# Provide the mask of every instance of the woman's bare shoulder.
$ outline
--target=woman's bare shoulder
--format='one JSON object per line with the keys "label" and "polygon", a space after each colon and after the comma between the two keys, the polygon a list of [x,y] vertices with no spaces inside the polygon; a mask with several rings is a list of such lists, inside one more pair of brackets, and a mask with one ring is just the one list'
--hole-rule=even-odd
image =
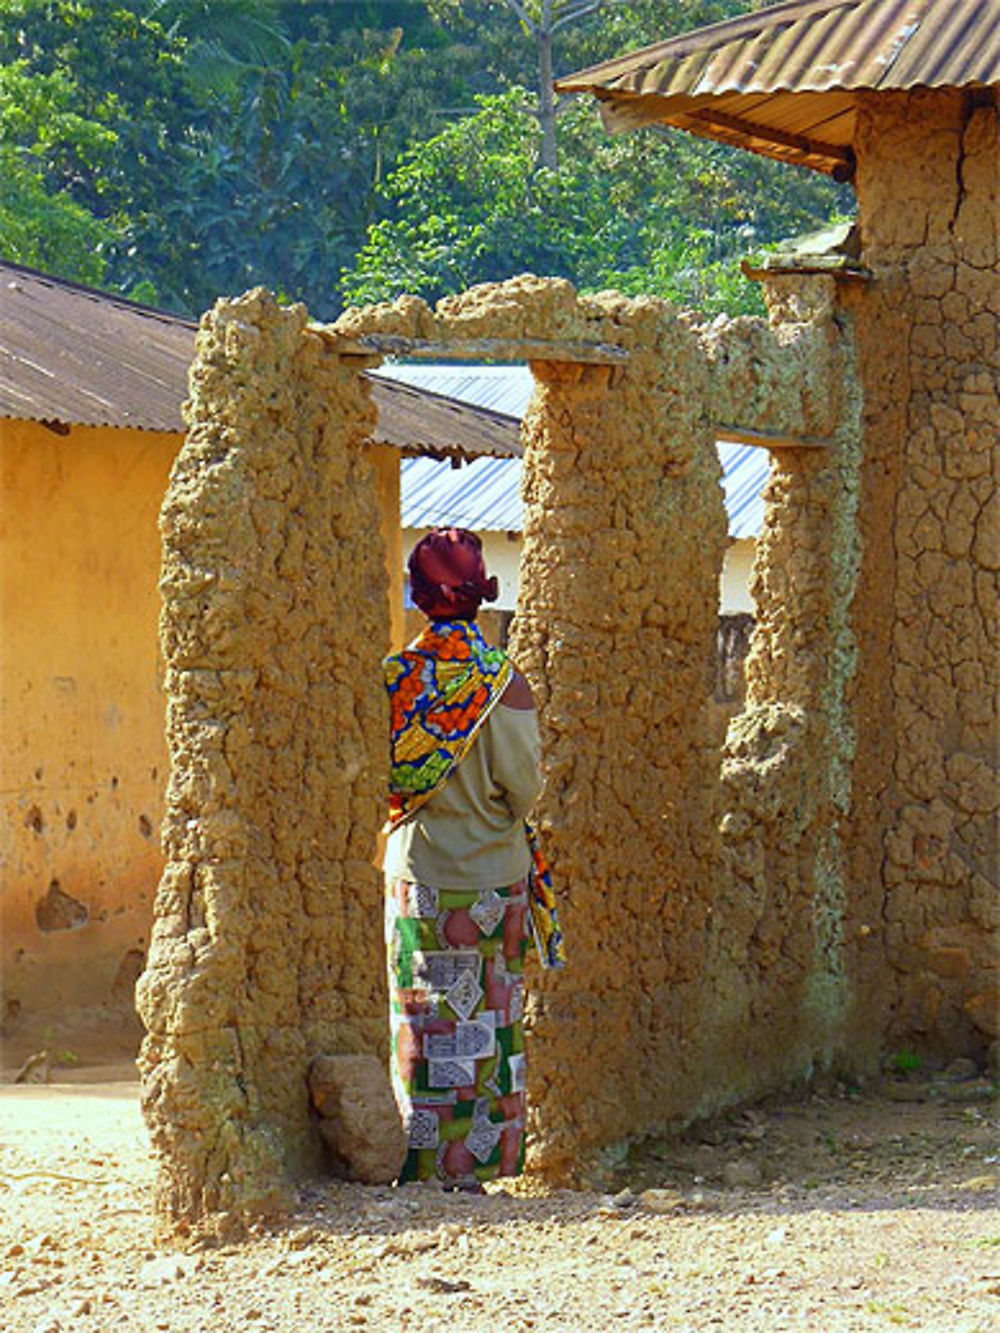
{"label": "woman's bare shoulder", "polygon": [[515,672],[501,696],[500,702],[506,707],[518,710],[533,710],[535,705],[530,687],[526,679],[519,673]]}

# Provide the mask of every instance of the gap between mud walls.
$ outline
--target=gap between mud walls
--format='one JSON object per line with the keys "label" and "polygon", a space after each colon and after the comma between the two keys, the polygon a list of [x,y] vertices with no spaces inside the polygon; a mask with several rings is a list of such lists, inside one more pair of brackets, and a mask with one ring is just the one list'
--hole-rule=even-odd
{"label": "gap between mud walls", "polygon": [[389,641],[388,601],[374,482],[362,449],[375,419],[364,380],[308,330],[303,307],[282,308],[261,289],[237,300],[221,302],[200,322],[187,411],[189,434],[174,467],[161,515],[163,542],[161,648],[165,662],[171,768],[163,833],[165,860],[147,966],[136,993],[147,1034],[141,1052],[142,1106],[159,1164],[158,1207],[167,1223],[230,1226],[288,1203],[290,1182],[320,1167],[320,1140],[310,1123],[305,1072],[317,1051],[386,1051],[386,999],[381,937],[381,888],[371,860],[384,799],[386,715],[379,663]]}

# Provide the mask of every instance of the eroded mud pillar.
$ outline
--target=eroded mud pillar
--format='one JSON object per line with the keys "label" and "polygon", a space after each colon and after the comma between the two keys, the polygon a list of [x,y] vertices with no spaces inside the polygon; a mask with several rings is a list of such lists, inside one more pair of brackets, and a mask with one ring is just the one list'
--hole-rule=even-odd
{"label": "eroded mud pillar", "polygon": [[[740,952],[747,1017],[757,1016],[733,1044],[732,1088],[748,1092],[802,1078],[834,1063],[849,1043],[849,1012],[857,996],[853,949],[857,914],[878,912],[851,881],[845,848],[845,820],[851,809],[856,730],[849,700],[858,666],[853,622],[860,561],[857,515],[861,479],[860,396],[850,321],[837,319],[836,285],[832,276],[773,276],[764,283],[777,343],[797,327],[810,328],[827,347],[823,357],[814,352],[814,372],[824,380],[822,413],[802,425],[825,438],[823,446],[774,449],[765,497],[765,520],[757,541],[752,584],[757,622],[746,664],[747,689],[744,710],[731,722],[725,747],[723,828],[729,877],[719,924]],[[877,1047],[877,1024],[868,1022],[866,1051],[852,1050],[861,1067]],[[722,1023],[715,1037],[725,1038],[728,1024]]]}
{"label": "eroded mud pillar", "polygon": [[372,471],[361,450],[375,418],[363,379],[306,329],[303,308],[284,309],[259,290],[239,300],[220,302],[202,321],[192,375],[188,438],[175,466],[164,505],[161,641],[165,661],[171,770],[164,827],[165,865],[147,968],[138,988],[139,1009],[148,1032],[141,1055],[143,1109],[159,1162],[159,1203],[169,1222],[235,1222],[280,1203],[291,1180],[319,1163],[321,1141],[309,1122],[306,1070],[316,1052],[384,1050],[385,1006],[379,881],[372,860],[383,795],[386,726],[379,663],[389,638],[385,567]]}
{"label": "eroded mud pillar", "polygon": [[595,1151],[661,1125],[691,1098],[684,1085],[693,1030],[700,959],[698,943],[715,889],[711,868],[716,855],[712,803],[719,762],[708,744],[707,701],[725,531],[718,462],[705,412],[707,368],[692,332],[661,303],[616,301],[605,309],[632,358],[624,368],[536,363],[537,391],[525,420],[525,540],[512,654],[537,693],[543,739],[545,782],[537,813],[563,910],[570,962],[565,972],[533,977],[530,1011],[529,1091],[534,1125],[529,1160],[549,1177],[566,1179],[592,1164]]}

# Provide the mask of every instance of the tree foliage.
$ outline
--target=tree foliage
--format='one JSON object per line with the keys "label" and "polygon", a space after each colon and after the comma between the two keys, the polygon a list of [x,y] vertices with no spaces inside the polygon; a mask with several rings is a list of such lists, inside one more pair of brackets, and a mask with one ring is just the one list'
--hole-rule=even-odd
{"label": "tree foliage", "polygon": [[371,229],[353,272],[344,277],[345,298],[355,302],[381,300],[407,290],[430,299],[525,270],[567,277],[585,290],[614,286],[631,294],[654,293],[709,312],[758,310],[757,289],[738,272],[739,257],[827,216],[833,193],[825,180],[729,149],[649,130],[619,138],[606,137],[588,105],[578,102],[561,120],[562,165],[556,173],[536,166],[535,129],[521,115],[522,91],[516,88],[501,96],[480,98],[478,111],[407,153],[387,180],[383,193],[390,214]]}
{"label": "tree foliage", "polygon": [[751,298],[734,268],[735,255],[797,229],[820,225],[848,199],[823,179],[675,133],[606,137],[588,100],[551,98],[547,69],[557,75],[745,7],[737,0],[337,0],[41,0],[0,0],[0,254],[195,315],[219,295],[262,282],[329,318],[348,299],[390,296],[407,289],[434,295],[523,269],[565,275],[584,287],[618,285],[631,292],[654,291],[711,308],[744,308]]}
{"label": "tree foliage", "polygon": [[43,268],[65,265],[76,276],[95,283],[103,278],[102,249],[112,240],[112,230],[75,198],[67,185],[50,180],[47,164],[63,157],[96,165],[105,160],[115,138],[104,126],[72,110],[72,90],[57,73],[31,77],[22,61],[0,66],[0,246],[5,255],[18,262]]}

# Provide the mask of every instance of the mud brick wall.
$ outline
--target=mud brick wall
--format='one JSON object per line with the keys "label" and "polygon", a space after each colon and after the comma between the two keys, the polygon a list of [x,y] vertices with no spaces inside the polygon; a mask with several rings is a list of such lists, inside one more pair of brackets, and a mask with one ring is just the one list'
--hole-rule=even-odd
{"label": "mud brick wall", "polygon": [[695,1040],[700,970],[696,946],[712,907],[716,845],[711,812],[719,757],[711,746],[707,708],[717,615],[717,586],[726,537],[710,423],[703,413],[705,367],[694,336],[670,312],[622,304],[615,312],[618,339],[636,344],[627,370],[537,364],[538,389],[525,421],[525,527],[521,599],[511,651],[532,680],[541,713],[546,774],[538,814],[563,902],[571,965],[565,975],[536,980],[531,1029],[532,1164],[549,1176],[564,1177],[615,1140],[654,1129],[686,1102],[687,1046]]}
{"label": "mud brick wall", "polygon": [[825,447],[773,448],[764,526],[757,543],[753,583],[757,619],[746,664],[747,691],[743,710],[731,721],[723,752],[719,812],[725,861],[704,945],[705,988],[700,1018],[701,1045],[698,1083],[704,1108],[722,1099],[752,1096],[831,1066],[848,1053],[855,1067],[874,1061],[878,1030],[854,1031],[851,1020],[869,998],[868,954],[858,949],[860,922],[879,913],[851,880],[846,847],[855,733],[851,696],[858,665],[853,625],[860,555],[856,523],[860,461],[860,394],[851,321],[839,310],[833,278],[773,276],[766,284],[769,322],[743,319],[709,325],[702,338],[713,367],[711,409],[718,421],[825,441]]}
{"label": "mud brick wall", "polygon": [[875,277],[857,312],[860,352],[864,368],[866,451],[873,467],[860,521],[873,565],[865,589],[870,612],[864,640],[886,774],[877,808],[883,825],[886,947],[895,981],[889,1044],[907,1044],[934,1055],[979,1055],[998,1035],[1000,996],[997,991],[997,730],[1000,521],[997,493],[998,435],[1000,431],[1000,294],[997,103],[996,90],[971,94],[947,91],[862,97],[858,124],[858,188],[863,260]]}
{"label": "mud brick wall", "polygon": [[[476,289],[430,309],[408,300],[347,316],[340,326],[350,334],[372,327],[406,336],[527,337],[608,341],[631,351],[624,367],[535,363],[536,393],[524,421],[526,518],[519,607],[510,648],[537,694],[546,780],[537,813],[562,899],[571,960],[566,973],[534,977],[530,1007],[531,1164],[550,1178],[571,1179],[614,1143],[805,1077],[853,1044],[852,1015],[866,1006],[858,918],[878,913],[849,887],[844,844],[854,740],[849,701],[857,664],[851,619],[859,566],[857,527],[861,407],[850,318],[837,312],[833,280],[821,278],[771,284],[771,320],[716,321],[705,328],[659,301],[577,297],[566,284],[529,279]],[[725,526],[714,443],[717,426],[727,422],[757,430],[827,439],[827,448],[776,451],[757,589],[760,622],[750,655],[750,696],[721,757],[708,708]]]}
{"label": "mud brick wall", "polygon": [[303,308],[284,309],[260,290],[236,301],[220,301],[201,323],[187,409],[189,434],[172,474],[161,517],[163,544],[161,647],[165,661],[171,767],[164,831],[166,866],[157,897],[148,966],[138,986],[139,1011],[148,1032],[141,1052],[142,1102],[160,1168],[160,1208],[172,1223],[213,1216],[223,1225],[278,1205],[293,1178],[319,1165],[320,1140],[309,1120],[305,1070],[317,1051],[382,1051],[386,1042],[380,884],[372,862],[384,795],[386,722],[378,662],[389,644],[388,601],[374,481],[361,450],[375,416],[363,379],[307,330]]}

